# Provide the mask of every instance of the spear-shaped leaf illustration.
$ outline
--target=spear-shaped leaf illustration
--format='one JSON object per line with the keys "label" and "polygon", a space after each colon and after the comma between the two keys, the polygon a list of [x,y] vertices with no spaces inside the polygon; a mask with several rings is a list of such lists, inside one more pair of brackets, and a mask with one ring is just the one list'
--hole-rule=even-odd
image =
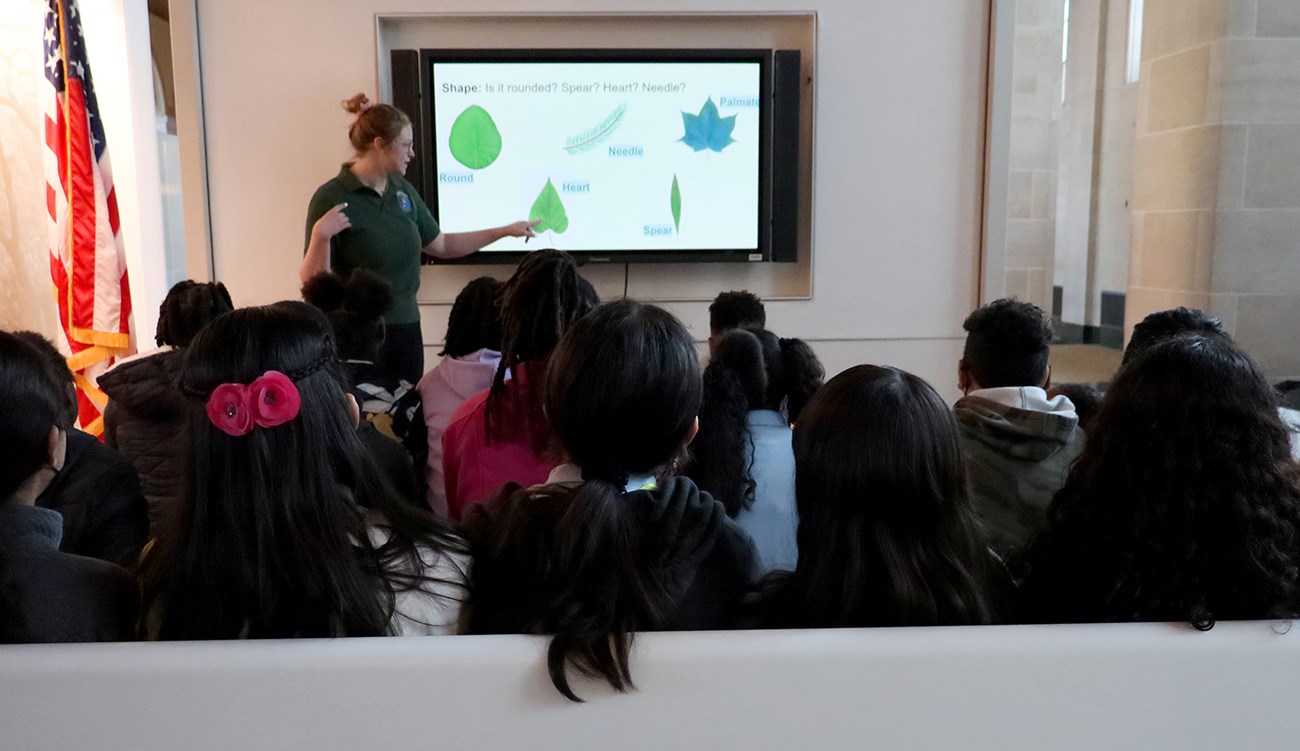
{"label": "spear-shaped leaf illustration", "polygon": [[627,110],[627,104],[621,104],[596,126],[567,138],[563,149],[570,154],[576,154],[588,151],[599,145],[609,138],[622,122]]}
{"label": "spear-shaped leaf illustration", "polygon": [[531,208],[528,221],[542,221],[534,227],[534,231],[539,234],[547,231],[553,231],[558,234],[562,234],[567,230],[569,222],[563,203],[551,180],[549,178]]}
{"label": "spear-shaped leaf illustration", "polygon": [[454,158],[466,167],[475,170],[482,169],[492,164],[500,154],[502,147],[502,137],[490,114],[479,105],[471,105],[462,112],[453,123],[449,136],[449,148]]}
{"label": "spear-shaped leaf illustration", "polygon": [[676,232],[680,235],[681,201],[681,196],[678,179],[676,174],[674,174],[671,191],[670,204]]}

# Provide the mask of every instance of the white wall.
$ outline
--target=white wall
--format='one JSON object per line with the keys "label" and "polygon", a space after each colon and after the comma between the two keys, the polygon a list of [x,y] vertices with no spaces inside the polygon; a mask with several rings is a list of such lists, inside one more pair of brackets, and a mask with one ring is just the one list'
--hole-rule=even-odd
{"label": "white wall", "polygon": [[131,285],[135,334],[141,348],[151,348],[160,304],[167,291],[166,258],[154,108],[152,64],[147,0],[84,0],[79,3],[97,97],[104,124],[121,223],[121,231]]}
{"label": "white wall", "polygon": [[[717,0],[709,12],[817,12],[812,300],[774,301],[769,307],[770,326],[781,333],[811,339],[832,373],[860,361],[884,362],[915,370],[953,397],[953,371],[962,343],[961,321],[975,305],[979,248],[988,4],[982,0],[913,0],[906,2],[823,0],[792,5],[788,0]],[[421,0],[196,0],[215,271],[242,305],[295,296],[306,203],[315,187],[333,175],[348,152],[339,101],[354,92],[378,90],[376,15],[430,12]],[[550,0],[528,6],[527,13],[683,13],[682,3],[671,0]],[[437,13],[521,13],[520,5],[506,0],[454,0],[437,4]],[[671,303],[702,340],[707,334],[707,301]],[[633,287],[643,298],[681,300],[677,289],[656,284],[652,271],[633,270],[648,281]],[[429,305],[424,312],[428,342],[441,337],[446,305]],[[745,285],[744,271],[724,268],[707,271],[718,290]],[[648,30],[645,46],[667,44]]]}
{"label": "white wall", "polygon": [[1300,637],[1281,623],[1223,623],[1203,634],[1183,624],[1149,624],[650,634],[637,637],[631,671],[638,690],[625,696],[575,676],[575,689],[589,703],[572,705],[555,692],[545,676],[543,639],[519,636],[145,644],[0,646],[0,746],[27,751],[90,749],[101,751],[299,749],[318,751],[376,749],[678,750],[809,751],[888,749],[899,751],[1150,750],[1293,749],[1300,734],[1300,715],[1293,706],[1300,687]]}

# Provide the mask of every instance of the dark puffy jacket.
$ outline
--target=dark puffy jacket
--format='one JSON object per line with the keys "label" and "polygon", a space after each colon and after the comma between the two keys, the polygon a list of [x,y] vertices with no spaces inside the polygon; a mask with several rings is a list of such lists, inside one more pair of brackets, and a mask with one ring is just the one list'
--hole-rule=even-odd
{"label": "dark puffy jacket", "polygon": [[161,526],[177,512],[183,489],[184,463],[187,459],[184,414],[184,399],[179,384],[184,352],[172,350],[123,364],[111,370],[99,379],[99,387],[111,398],[105,413],[105,443],[116,449],[136,467],[148,506],[150,537],[156,536]]}

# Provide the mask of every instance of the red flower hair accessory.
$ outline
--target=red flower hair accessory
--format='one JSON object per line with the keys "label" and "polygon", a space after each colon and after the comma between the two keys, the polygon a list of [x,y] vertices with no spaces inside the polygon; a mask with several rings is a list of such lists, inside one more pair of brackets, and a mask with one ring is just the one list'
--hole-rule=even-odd
{"label": "red flower hair accessory", "polygon": [[280,371],[268,371],[250,384],[226,383],[216,387],[207,401],[206,414],[215,427],[232,436],[239,437],[249,434],[255,425],[265,428],[273,427],[291,421],[298,415],[301,404],[301,397],[292,379]]}

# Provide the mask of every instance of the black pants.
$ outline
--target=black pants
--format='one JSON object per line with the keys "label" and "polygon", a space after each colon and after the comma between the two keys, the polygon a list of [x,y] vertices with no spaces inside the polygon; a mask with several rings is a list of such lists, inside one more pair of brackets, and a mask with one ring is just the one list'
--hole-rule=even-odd
{"label": "black pants", "polygon": [[424,371],[424,355],[422,334],[420,324],[416,323],[394,324],[390,323],[386,325],[385,339],[380,352],[380,363],[391,370],[403,379],[413,384],[419,383]]}

